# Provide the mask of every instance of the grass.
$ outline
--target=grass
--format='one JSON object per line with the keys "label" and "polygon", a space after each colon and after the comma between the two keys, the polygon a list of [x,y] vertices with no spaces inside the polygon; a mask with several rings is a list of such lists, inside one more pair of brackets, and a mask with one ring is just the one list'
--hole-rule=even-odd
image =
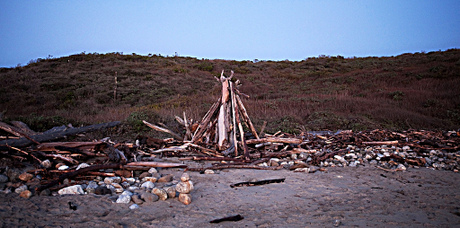
{"label": "grass", "polygon": [[[189,57],[166,57],[158,55],[143,56],[135,54],[124,55],[120,53],[99,54],[95,53],[83,53],[60,58],[34,59],[26,66],[11,68],[0,68],[0,112],[4,112],[6,120],[22,120],[37,130],[65,123],[88,124],[117,120],[125,121],[132,131],[148,131],[138,122],[144,117],[153,122],[162,122],[180,130],[173,120],[175,114],[181,116],[184,111],[192,119],[199,120],[220,95],[220,85],[214,78],[223,70],[235,70],[235,78],[243,82],[240,91],[251,96],[243,101],[256,127],[260,127],[264,121],[268,121],[266,132],[284,131],[294,133],[302,129],[320,130],[390,128],[398,131],[409,128],[424,129],[460,129],[460,50],[452,49],[447,51],[407,54],[391,57],[344,58],[340,56],[322,56],[301,61],[267,61],[201,60]],[[118,78],[117,99],[114,100],[115,74]]]}

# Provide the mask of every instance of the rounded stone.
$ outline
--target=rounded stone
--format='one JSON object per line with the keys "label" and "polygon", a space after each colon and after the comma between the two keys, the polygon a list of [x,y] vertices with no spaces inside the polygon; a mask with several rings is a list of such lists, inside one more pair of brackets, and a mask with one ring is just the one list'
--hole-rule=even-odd
{"label": "rounded stone", "polygon": [[179,201],[186,205],[189,205],[191,203],[192,199],[191,194],[188,194],[180,193],[178,199],[179,197]]}
{"label": "rounded stone", "polygon": [[58,193],[59,195],[72,194],[84,194],[84,192],[81,186],[82,185],[73,185],[75,186],[70,186],[59,190]]}
{"label": "rounded stone", "polygon": [[169,187],[162,188],[167,192],[168,196],[168,198],[175,198],[176,196],[176,192],[175,187],[171,186]]}
{"label": "rounded stone", "polygon": [[144,201],[142,200],[140,195],[136,194],[132,196],[131,199],[134,203],[139,205],[144,203]]}
{"label": "rounded stone", "polygon": [[52,164],[49,160],[45,160],[41,162],[41,166],[46,169],[50,168],[52,165]]}
{"label": "rounded stone", "polygon": [[141,188],[152,189],[156,186],[155,185],[154,183],[150,181],[148,181],[144,182],[141,186]]}
{"label": "rounded stone", "polygon": [[33,175],[29,173],[23,173],[19,175],[19,179],[25,182],[26,182],[32,179],[33,177]]}
{"label": "rounded stone", "polygon": [[19,187],[15,189],[15,193],[18,193],[19,194],[26,190],[27,190],[27,186],[26,185],[23,185],[19,186]]}
{"label": "rounded stone", "polygon": [[206,169],[204,172],[204,174],[215,174],[215,171],[210,169]]}
{"label": "rounded stone", "polygon": [[181,179],[182,182],[185,182],[190,180],[190,177],[188,173],[183,173],[180,179]]}
{"label": "rounded stone", "polygon": [[167,193],[164,189],[154,188],[152,191],[152,193],[158,196],[160,198],[158,199],[165,200],[168,198],[168,194]]}
{"label": "rounded stone", "polygon": [[127,194],[122,194],[117,198],[116,203],[126,203],[126,204],[130,202],[131,200],[131,196]]}
{"label": "rounded stone", "polygon": [[134,204],[130,206],[129,209],[134,210],[134,209],[138,209],[140,207],[136,204]]}
{"label": "rounded stone", "polygon": [[153,183],[157,182],[157,178],[155,177],[145,177],[141,180],[144,182],[149,181]]}
{"label": "rounded stone", "polygon": [[28,199],[29,198],[32,196],[32,192],[28,190],[26,190],[20,193],[20,197]]}
{"label": "rounded stone", "polygon": [[144,192],[142,193],[140,198],[142,199],[146,202],[155,202],[159,200],[159,196],[155,194],[148,192]]}
{"label": "rounded stone", "polygon": [[148,173],[155,174],[153,173],[158,173],[157,169],[155,168],[150,168],[148,171]]}
{"label": "rounded stone", "polygon": [[168,175],[163,176],[156,181],[158,182],[171,182],[173,180],[173,176],[172,174],[168,174]]}
{"label": "rounded stone", "polygon": [[189,181],[185,182],[181,182],[176,185],[176,191],[180,192],[178,193],[183,193],[185,194],[190,193],[194,188],[193,183],[192,181]]}

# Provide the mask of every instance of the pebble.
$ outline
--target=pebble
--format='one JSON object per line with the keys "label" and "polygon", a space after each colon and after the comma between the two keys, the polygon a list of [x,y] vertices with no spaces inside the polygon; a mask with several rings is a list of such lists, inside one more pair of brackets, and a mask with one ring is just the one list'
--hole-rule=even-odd
{"label": "pebble", "polygon": [[173,176],[172,174],[168,174],[168,175],[163,176],[156,181],[158,182],[171,182],[173,180]]}
{"label": "pebble", "polygon": [[136,181],[136,179],[134,178],[126,178],[126,181],[131,185],[133,185]]}
{"label": "pebble", "polygon": [[104,186],[99,186],[95,189],[94,193],[97,195],[101,195],[112,194],[112,191],[106,187]]}
{"label": "pebble", "polygon": [[169,187],[162,188],[167,192],[168,196],[168,198],[175,198],[176,196],[176,192],[175,187],[171,186]]}
{"label": "pebble", "polygon": [[50,168],[52,165],[52,164],[49,160],[45,160],[41,162],[41,166],[46,169]]}
{"label": "pebble", "polygon": [[158,173],[157,169],[155,168],[150,168],[148,171],[148,173],[152,174],[157,173]]}
{"label": "pebble", "polygon": [[112,183],[112,185],[115,189],[115,192],[117,193],[121,193],[125,190],[123,188],[120,184],[116,183]]}
{"label": "pebble", "polygon": [[82,163],[78,165],[76,169],[77,170],[84,168],[91,166],[90,165],[86,163]]}
{"label": "pebble", "polygon": [[23,185],[19,186],[19,187],[15,189],[15,193],[18,193],[19,194],[28,189],[26,185]]}
{"label": "pebble", "polygon": [[107,177],[104,179],[104,183],[108,185],[111,185],[113,183],[121,183],[121,177]]}
{"label": "pebble", "polygon": [[146,202],[155,202],[159,200],[159,196],[155,194],[148,192],[145,192],[141,193],[141,199],[142,199]]}
{"label": "pebble", "polygon": [[215,171],[214,170],[206,169],[204,172],[204,174],[215,174]]}
{"label": "pebble", "polygon": [[180,179],[182,182],[185,182],[190,180],[190,177],[188,173],[183,173]]}
{"label": "pebble", "polygon": [[128,194],[122,194],[117,198],[116,203],[129,203],[131,200],[131,196]]}
{"label": "pebble", "polygon": [[129,209],[134,210],[134,209],[138,209],[140,207],[136,204],[132,204],[130,207],[129,205]]}
{"label": "pebble", "polygon": [[81,186],[82,185],[72,185],[74,186],[70,186],[59,190],[58,193],[59,195],[74,194],[84,194],[84,192]]}
{"label": "pebble", "polygon": [[141,180],[144,182],[148,182],[147,181],[154,183],[157,182],[157,178],[155,177],[145,177]]}
{"label": "pebble", "polygon": [[33,175],[29,173],[21,173],[23,174],[19,175],[19,179],[25,182],[26,182],[32,179],[33,177]]}
{"label": "pebble", "polygon": [[148,181],[144,182],[141,186],[141,188],[152,189],[156,186],[155,185],[154,183],[150,181]]}
{"label": "pebble", "polygon": [[153,190],[152,188],[152,193],[158,196],[160,198],[158,199],[165,200],[168,198],[168,194],[167,193],[164,189],[154,188]]}
{"label": "pebble", "polygon": [[177,192],[181,193],[185,193],[185,194],[189,193],[194,189],[193,182],[191,181],[187,181],[185,182],[181,182],[177,184],[175,189],[176,189]]}
{"label": "pebble", "polygon": [[139,205],[144,203],[144,201],[142,200],[140,195],[136,194],[134,194],[131,198],[131,199],[134,203]]}
{"label": "pebble", "polygon": [[142,180],[143,178],[152,176],[152,174],[148,172],[144,172],[139,175],[139,179]]}
{"label": "pebble", "polygon": [[66,165],[62,165],[58,167],[58,170],[66,170],[70,167]]}
{"label": "pebble", "polygon": [[31,197],[32,196],[32,192],[28,190],[24,190],[26,191],[21,192],[19,196],[23,198],[26,198],[27,199]]}
{"label": "pebble", "polygon": [[191,194],[180,193],[179,196],[179,201],[186,205],[189,205],[191,202]]}

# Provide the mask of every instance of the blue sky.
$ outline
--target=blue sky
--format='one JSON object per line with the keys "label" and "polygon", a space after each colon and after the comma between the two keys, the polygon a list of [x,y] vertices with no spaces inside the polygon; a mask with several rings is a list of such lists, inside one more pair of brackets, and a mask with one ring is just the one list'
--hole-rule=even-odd
{"label": "blue sky", "polygon": [[287,59],[295,61],[318,55],[341,55],[347,57],[388,56],[425,51],[434,51],[460,47],[460,1],[456,0],[447,1],[405,0],[374,0],[260,1],[117,1],[90,0],[70,1],[55,0],[39,1],[4,0],[0,2],[0,67],[14,67],[18,64],[25,65],[31,60],[50,56],[59,57],[83,52],[92,53],[122,52],[126,54],[135,53],[143,55],[153,54],[189,56],[208,59],[261,60],[283,60]]}

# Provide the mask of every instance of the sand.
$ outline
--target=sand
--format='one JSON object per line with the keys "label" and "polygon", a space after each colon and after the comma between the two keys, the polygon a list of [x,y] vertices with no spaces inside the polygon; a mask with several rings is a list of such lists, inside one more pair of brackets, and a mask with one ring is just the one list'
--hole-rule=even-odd
{"label": "sand", "polygon": [[[193,200],[190,205],[185,205],[174,199],[141,204],[139,209],[132,210],[128,208],[131,204],[117,204],[113,202],[116,196],[78,195],[54,196],[33,196],[27,200],[14,193],[0,195],[0,227],[334,227],[334,225],[341,227],[460,227],[460,174],[449,171],[437,171],[424,168],[410,168],[406,171],[394,172],[386,172],[371,166],[360,167],[328,168],[326,172],[302,173],[285,170],[272,171],[239,169],[224,170],[217,174],[201,174],[197,172],[188,172],[196,187],[192,193]],[[276,178],[286,178],[284,183],[274,183],[258,186],[251,186],[231,188],[230,185],[238,182]],[[239,214],[245,218],[239,221],[229,221],[213,224],[208,222],[214,219]],[[172,173],[178,181],[183,170],[177,169],[162,169],[161,174]],[[74,210],[69,208],[68,202],[72,202],[78,208]]]}

